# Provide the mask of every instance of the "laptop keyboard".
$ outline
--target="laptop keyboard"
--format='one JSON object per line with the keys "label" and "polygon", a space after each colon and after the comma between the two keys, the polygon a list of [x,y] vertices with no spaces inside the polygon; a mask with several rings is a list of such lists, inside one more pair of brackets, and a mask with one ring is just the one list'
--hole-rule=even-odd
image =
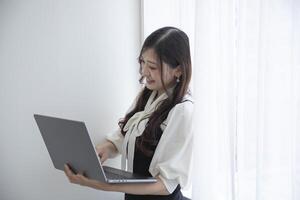
{"label": "laptop keyboard", "polygon": [[118,179],[129,179],[133,178],[132,173],[131,173],[121,170],[109,167],[105,166],[107,167],[104,167],[104,170],[107,176],[109,176],[109,178]]}
{"label": "laptop keyboard", "polygon": [[110,172],[106,172],[106,174],[107,178],[117,180],[124,180],[129,178],[123,176],[119,174],[115,174]]}

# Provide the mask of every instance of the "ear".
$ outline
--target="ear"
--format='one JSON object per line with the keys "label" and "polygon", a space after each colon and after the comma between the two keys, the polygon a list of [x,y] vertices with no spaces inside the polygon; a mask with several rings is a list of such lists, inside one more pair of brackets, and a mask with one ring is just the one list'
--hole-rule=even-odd
{"label": "ear", "polygon": [[175,70],[174,73],[174,75],[176,78],[181,76],[182,74],[182,69],[180,65],[179,65],[173,70]]}

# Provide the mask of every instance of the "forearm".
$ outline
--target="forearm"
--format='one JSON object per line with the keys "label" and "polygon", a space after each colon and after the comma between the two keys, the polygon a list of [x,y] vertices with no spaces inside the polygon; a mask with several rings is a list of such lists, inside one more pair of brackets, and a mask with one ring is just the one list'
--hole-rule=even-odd
{"label": "forearm", "polygon": [[90,187],[96,189],[106,191],[112,191],[125,193],[137,195],[168,195],[169,193],[165,186],[163,182],[158,176],[156,177],[157,181],[156,183],[140,183],[132,184],[134,183],[120,184],[110,184],[102,182],[100,182],[96,180],[89,179],[83,175],[81,174],[74,174],[71,170],[67,164],[65,164],[64,169],[66,175],[71,183],[78,184],[84,186]]}
{"label": "forearm", "polygon": [[157,182],[155,183],[144,183],[132,184],[134,183],[126,184],[107,184],[106,187],[102,187],[104,186],[100,183],[101,184],[95,184],[93,187],[93,188],[102,190],[109,191],[119,192],[137,195],[168,195],[169,193],[166,188],[161,179],[157,177]]}

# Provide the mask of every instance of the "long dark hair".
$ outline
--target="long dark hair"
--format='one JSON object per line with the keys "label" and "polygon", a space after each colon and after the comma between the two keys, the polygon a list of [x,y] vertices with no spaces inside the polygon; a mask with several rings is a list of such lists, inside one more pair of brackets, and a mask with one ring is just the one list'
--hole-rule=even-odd
{"label": "long dark hair", "polygon": [[[142,55],[147,49],[153,49],[158,57],[159,67],[161,74],[161,79],[164,89],[168,96],[150,116],[143,134],[136,139],[137,146],[145,155],[149,156],[153,155],[156,146],[162,134],[161,125],[167,117],[171,109],[177,104],[182,102],[183,98],[187,92],[191,77],[191,60],[189,42],[188,36],[184,32],[177,28],[173,27],[163,27],[150,34],[145,40],[139,55],[139,62]],[[181,67],[181,73],[180,80],[176,85],[172,93],[168,93],[167,89],[162,79],[163,62],[167,64],[172,68]],[[126,133],[123,129],[128,120],[137,112],[144,110],[146,104],[152,92],[152,91],[145,87],[140,93],[136,104],[132,111],[126,114],[124,118],[119,121],[119,125],[122,133],[124,136]],[[144,78],[141,72],[141,64],[140,66],[140,72],[141,76],[140,83]]]}

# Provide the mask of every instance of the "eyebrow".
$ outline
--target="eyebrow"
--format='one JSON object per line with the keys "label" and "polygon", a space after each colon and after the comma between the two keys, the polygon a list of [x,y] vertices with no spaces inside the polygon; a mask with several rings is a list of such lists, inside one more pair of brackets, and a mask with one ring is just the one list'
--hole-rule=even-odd
{"label": "eyebrow", "polygon": [[147,60],[148,63],[149,61],[149,63],[157,65],[157,63],[152,61]]}
{"label": "eyebrow", "polygon": [[149,63],[157,65],[157,63],[153,61],[145,60],[143,57],[142,55],[140,59],[143,59],[145,61],[149,62]]}

